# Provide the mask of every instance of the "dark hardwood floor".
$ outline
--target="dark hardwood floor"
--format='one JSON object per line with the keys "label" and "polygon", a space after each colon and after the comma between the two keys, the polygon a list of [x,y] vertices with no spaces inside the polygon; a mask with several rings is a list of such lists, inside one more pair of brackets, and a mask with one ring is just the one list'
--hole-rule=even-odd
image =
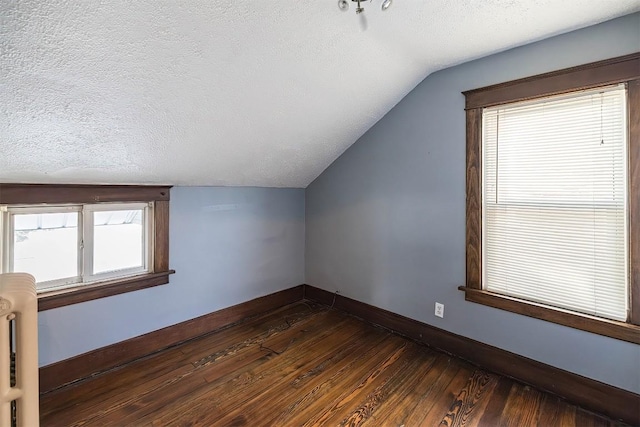
{"label": "dark hardwood floor", "polygon": [[485,371],[454,357],[440,353],[340,312],[318,305],[300,302],[163,351],[87,381],[41,395],[41,426],[303,426],[320,425],[407,426],[614,426],[623,425],[573,406],[553,396]]}

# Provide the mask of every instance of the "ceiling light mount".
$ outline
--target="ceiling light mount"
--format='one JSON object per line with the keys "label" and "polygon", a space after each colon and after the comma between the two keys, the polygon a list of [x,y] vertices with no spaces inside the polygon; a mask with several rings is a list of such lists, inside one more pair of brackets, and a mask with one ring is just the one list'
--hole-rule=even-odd
{"label": "ceiling light mount", "polygon": [[[367,0],[355,0],[350,0],[352,2],[357,3],[356,10],[356,14],[359,14],[365,11],[365,10],[362,4],[367,2]],[[338,6],[340,10],[344,12],[349,9],[349,0],[342,0],[338,0]],[[392,4],[393,0],[383,0],[381,7],[381,11],[386,11]],[[374,0],[368,0],[370,3]]]}

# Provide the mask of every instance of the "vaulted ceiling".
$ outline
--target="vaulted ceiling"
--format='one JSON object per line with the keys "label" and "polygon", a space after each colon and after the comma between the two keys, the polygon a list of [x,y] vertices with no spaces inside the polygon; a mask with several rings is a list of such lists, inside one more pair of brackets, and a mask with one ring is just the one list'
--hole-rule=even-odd
{"label": "vaulted ceiling", "polygon": [[223,185],[305,187],[431,72],[465,61],[640,10],[638,0],[395,0],[390,8],[382,13],[380,0],[364,4],[365,12],[357,16],[354,2],[346,13],[339,10],[337,0],[153,0],[73,1],[11,0],[0,3],[0,182],[117,183],[157,183],[181,185]]}

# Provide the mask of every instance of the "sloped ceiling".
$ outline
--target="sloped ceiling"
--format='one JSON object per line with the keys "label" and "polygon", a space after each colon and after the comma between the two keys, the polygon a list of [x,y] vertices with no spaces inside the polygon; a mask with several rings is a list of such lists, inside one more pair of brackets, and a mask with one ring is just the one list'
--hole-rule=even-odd
{"label": "sloped ceiling", "polygon": [[428,74],[454,64],[640,10],[639,0],[397,0],[383,13],[378,0],[365,4],[365,14],[356,15],[354,3],[348,12],[340,12],[336,0],[139,0],[81,1],[6,0],[0,6],[0,182],[117,183],[157,183],[181,185],[221,185],[305,187]]}

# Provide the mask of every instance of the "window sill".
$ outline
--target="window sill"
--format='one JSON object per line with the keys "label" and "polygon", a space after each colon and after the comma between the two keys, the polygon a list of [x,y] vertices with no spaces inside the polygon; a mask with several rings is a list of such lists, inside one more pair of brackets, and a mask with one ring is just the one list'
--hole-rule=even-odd
{"label": "window sill", "polygon": [[43,311],[83,302],[147,288],[165,284],[169,282],[169,275],[175,273],[175,269],[162,272],[145,274],[137,276],[100,282],[61,290],[44,292],[38,295],[38,311]]}
{"label": "window sill", "polygon": [[623,322],[605,319],[585,314],[570,311],[499,294],[488,291],[461,286],[457,289],[465,292],[465,300],[520,314],[539,319],[586,331],[634,343],[640,345],[640,326]]}

